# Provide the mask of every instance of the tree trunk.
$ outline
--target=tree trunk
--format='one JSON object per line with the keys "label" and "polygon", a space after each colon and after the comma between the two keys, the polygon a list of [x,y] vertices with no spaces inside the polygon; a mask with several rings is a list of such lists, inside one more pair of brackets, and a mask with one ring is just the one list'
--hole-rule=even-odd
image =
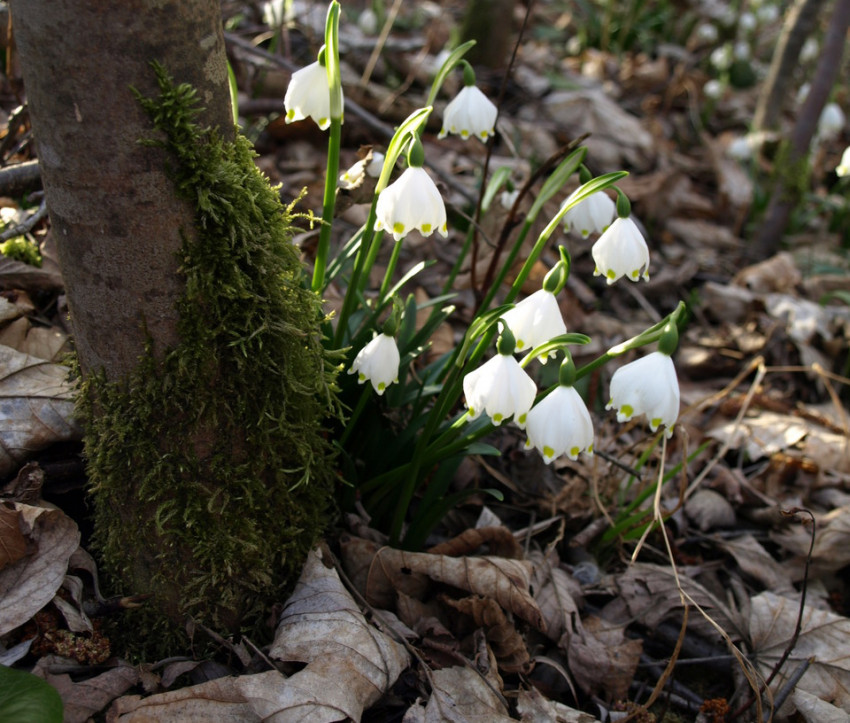
{"label": "tree trunk", "polygon": [[233,129],[219,4],[211,0],[125,0],[109,3],[80,0],[12,0],[12,14],[51,222],[67,290],[80,365],[83,370],[103,370],[110,381],[124,377],[135,367],[149,335],[158,345],[176,343],[176,303],[183,285],[176,272],[181,229],[192,229],[193,210],[187,202],[178,198],[165,172],[164,153],[139,145],[138,140],[150,133],[151,123],[131,91],[131,86],[149,96],[157,86],[149,63],[159,60],[174,77],[197,87],[205,109],[200,123],[218,127],[232,138]]}
{"label": "tree trunk", "polygon": [[261,631],[271,605],[282,597],[325,524],[333,478],[333,455],[322,425],[334,403],[332,368],[321,343],[321,302],[306,286],[288,211],[254,164],[249,142],[234,133],[218,0],[127,0],[108,4],[83,0],[12,0],[12,14],[49,210],[68,295],[79,365],[84,377],[78,406],[86,426],[86,455],[94,509],[95,539],[107,570],[120,582],[124,594],[152,593],[153,603],[141,621],[121,625],[161,656],[186,616],[228,632]]}

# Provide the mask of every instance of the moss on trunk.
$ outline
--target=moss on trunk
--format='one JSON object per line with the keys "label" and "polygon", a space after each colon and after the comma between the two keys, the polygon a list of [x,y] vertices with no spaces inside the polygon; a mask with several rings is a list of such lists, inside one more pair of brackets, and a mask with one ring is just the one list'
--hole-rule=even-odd
{"label": "moss on trunk", "polygon": [[195,233],[185,233],[179,261],[186,289],[178,304],[179,343],[155,358],[150,348],[130,377],[117,383],[92,374],[83,383],[79,405],[86,424],[86,451],[95,515],[95,538],[109,572],[122,582],[125,594],[152,593],[155,615],[173,625],[187,616],[219,630],[234,632],[257,627],[271,604],[282,600],[308,552],[327,523],[333,480],[333,455],[322,424],[335,407],[334,370],[321,343],[321,299],[304,287],[301,260],[291,243],[292,217],[253,162],[254,152],[244,137],[225,143],[215,130],[198,127],[195,91],[188,85],[174,85],[162,68],[156,66],[160,97],[139,99],[159,133],[143,142],[167,149],[175,191],[195,208]]}

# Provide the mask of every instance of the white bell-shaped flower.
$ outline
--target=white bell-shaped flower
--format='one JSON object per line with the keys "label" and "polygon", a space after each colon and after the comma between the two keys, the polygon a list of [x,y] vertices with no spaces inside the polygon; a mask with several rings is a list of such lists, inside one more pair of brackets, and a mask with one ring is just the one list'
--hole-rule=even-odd
{"label": "white bell-shaped flower", "polygon": [[443,138],[450,133],[456,134],[465,140],[472,136],[478,137],[482,142],[486,142],[489,137],[494,134],[494,129],[497,116],[497,108],[476,85],[466,85],[450,103],[445,108],[442,128],[437,138]]}
{"label": "white bell-shaped flower", "polygon": [[409,166],[397,180],[382,191],[379,196],[376,209],[377,220],[375,226],[376,230],[387,229],[397,242],[415,228],[424,236],[429,236],[436,230],[444,237],[448,236],[446,213],[444,202],[434,182],[422,167]]}
{"label": "white bell-shaped flower", "polygon": [[823,141],[831,141],[838,137],[843,131],[846,121],[845,113],[837,103],[831,102],[825,105],[818,120],[817,133],[818,137]]}
{"label": "white bell-shaped flower", "polygon": [[609,285],[625,275],[634,282],[642,278],[649,281],[649,249],[637,225],[628,217],[615,219],[611,225],[594,244],[592,248],[592,256],[596,266],[594,275],[604,275]]}
{"label": "white bell-shaped flower", "polygon": [[[616,215],[616,204],[610,197],[601,191],[597,191],[566,212],[563,220],[566,230],[574,229],[578,231],[583,238],[587,238],[592,232],[602,233],[609,227]],[[572,201],[572,195],[563,202],[562,207]]]}
{"label": "white bell-shaped flower", "polygon": [[359,384],[369,380],[377,393],[382,395],[390,384],[398,381],[398,374],[400,359],[399,351],[394,337],[383,332],[375,336],[357,355],[349,370],[349,374],[357,373]]}
{"label": "white bell-shaped flower", "polygon": [[[566,333],[566,327],[555,294],[545,289],[541,289],[521,301],[513,308],[504,313],[501,318],[508,325],[516,340],[516,352],[523,352],[547,342],[555,337]],[[548,355],[544,355],[540,359],[545,363]]]}
{"label": "white bell-shaped flower", "polygon": [[654,433],[661,424],[665,425],[667,437],[672,436],[672,429],[678,417],[680,402],[680,393],[675,367],[670,356],[660,351],[655,351],[616,370],[610,383],[610,400],[605,409],[616,408],[618,422],[626,421],[637,415],[645,414]]}
{"label": "white bell-shaped flower", "polygon": [[526,417],[533,404],[536,394],[536,385],[511,354],[498,354],[463,378],[463,387],[470,419],[476,419],[482,412],[486,412],[494,424],[499,425],[511,416],[520,428],[525,428]]}
{"label": "white bell-shaped flower", "polygon": [[286,111],[285,122],[290,123],[312,117],[321,130],[326,130],[330,125],[330,90],[326,68],[317,61],[293,73],[284,98],[284,106]]}
{"label": "white bell-shaped flower", "polygon": [[549,464],[554,459],[565,454],[574,461],[580,452],[585,451],[592,454],[594,432],[590,415],[580,395],[572,386],[560,385],[540,402],[531,409],[527,416],[526,430],[528,438],[525,444],[526,449],[536,447],[543,457],[545,463]]}
{"label": "white bell-shaped flower", "polygon": [[850,176],[850,145],[844,151],[840,162],[835,170],[837,176],[842,177]]}

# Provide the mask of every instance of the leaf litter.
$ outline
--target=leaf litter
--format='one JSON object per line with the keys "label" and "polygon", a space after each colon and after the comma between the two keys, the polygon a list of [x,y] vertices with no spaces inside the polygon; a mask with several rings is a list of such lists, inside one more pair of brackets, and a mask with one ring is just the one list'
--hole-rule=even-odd
{"label": "leaf litter", "polygon": [[[62,285],[47,252],[44,271],[0,258],[0,477],[0,651],[5,662],[34,671],[61,692],[69,722],[106,714],[108,720],[270,720],[541,721],[662,720],[671,710],[687,721],[754,720],[756,697],[772,720],[844,721],[850,713],[848,665],[850,458],[846,368],[850,314],[832,293],[849,290],[850,269],[833,233],[822,225],[800,231],[787,251],[753,265],[742,259],[754,189],[753,177],[727,150],[752,111],[755,97],[743,90],[723,98],[702,125],[691,129],[692,91],[706,80],[693,55],[684,64],[635,52],[621,64],[613,53],[591,50],[565,59],[537,40],[525,47],[515,73],[524,82],[503,108],[500,131],[524,152],[497,147],[490,165],[509,164],[520,183],[532,175],[527,151],[544,158],[586,130],[596,171],[630,168],[632,175],[622,186],[653,233],[653,281],[616,292],[600,306],[600,287],[587,285],[589,241],[570,240],[576,270],[563,305],[569,328],[589,332],[603,349],[657,319],[673,298],[690,291],[694,314],[677,354],[685,408],[664,460],[642,454],[654,443],[635,424],[616,428],[597,413],[596,455],[585,464],[558,460],[549,467],[522,451],[519,435],[506,428],[494,441],[503,455],[464,463],[455,484],[472,488],[502,485],[509,502],[487,509],[487,523],[477,526],[484,500],[477,496],[447,517],[426,553],[391,549],[365,516],[349,515],[346,525],[310,556],[293,596],[273,612],[270,645],[221,639],[219,660],[182,657],[134,666],[112,653],[98,631],[100,616],[140,602],[134,598],[104,599],[97,586],[97,565],[81,545],[84,514],[64,512],[43,499],[68,500],[68,483],[51,453],[75,457],[80,431],[73,419],[73,387],[61,362],[67,339],[60,297],[49,307],[39,306]],[[307,188],[306,208],[319,208],[324,157],[314,140],[274,120],[258,135],[259,164],[290,198]],[[434,163],[445,180],[449,205],[460,206],[484,149],[450,143]],[[402,263],[439,260],[417,278],[418,303],[438,296],[452,255],[427,238],[402,248]],[[281,101],[270,89],[281,72],[232,42],[233,60],[254,98]],[[451,349],[474,302],[471,287],[490,263],[486,247],[474,272],[462,268],[457,285],[458,320],[442,324],[438,352]],[[379,86],[384,68],[351,97],[389,123],[406,115]],[[406,55],[442,32],[434,19],[426,31],[408,26],[407,45],[386,45],[414,88],[423,82]],[[556,29],[569,20],[546,4],[533,15],[538,27]],[[671,554],[655,529],[630,561],[641,529],[662,516]],[[356,227],[366,218],[354,198],[341,217]],[[814,530],[783,510],[811,509]],[[367,130],[349,115],[345,127],[364,137]],[[681,467],[655,494],[664,468]],[[48,251],[46,225],[34,232]],[[589,399],[606,380],[592,378]],[[557,87],[563,76],[575,87]]]}

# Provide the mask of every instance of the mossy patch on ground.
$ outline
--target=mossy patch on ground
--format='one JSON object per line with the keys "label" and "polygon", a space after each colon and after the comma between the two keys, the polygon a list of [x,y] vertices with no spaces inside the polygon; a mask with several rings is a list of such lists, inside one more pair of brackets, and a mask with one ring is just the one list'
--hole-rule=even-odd
{"label": "mossy patch on ground", "polygon": [[327,524],[333,483],[333,453],[323,426],[335,407],[334,369],[321,343],[321,300],[304,286],[300,256],[291,243],[291,214],[253,162],[254,152],[244,137],[225,142],[215,130],[198,127],[196,92],[188,85],[177,85],[156,65],[160,97],[138,98],[159,133],[144,142],[167,150],[175,191],[195,208],[194,231],[184,234],[178,270],[185,279],[185,293],[179,301],[179,345],[163,351],[150,346],[131,378],[110,382],[91,373],[82,386],[79,405],[86,424],[86,453],[95,513],[95,540],[111,574],[123,583],[125,594],[152,593],[155,615],[175,623],[187,615],[221,632],[256,628],[273,602],[282,601],[310,548]]}

